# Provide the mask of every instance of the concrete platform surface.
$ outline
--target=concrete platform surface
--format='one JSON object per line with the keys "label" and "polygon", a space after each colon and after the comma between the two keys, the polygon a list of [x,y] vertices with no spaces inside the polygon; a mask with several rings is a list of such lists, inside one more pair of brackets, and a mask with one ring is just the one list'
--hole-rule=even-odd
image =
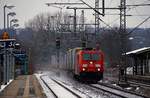
{"label": "concrete platform surface", "polygon": [[0,93],[0,98],[46,98],[45,93],[44,95],[43,90],[37,79],[34,75],[23,75],[25,76],[20,76],[18,77],[14,80],[1,92]]}

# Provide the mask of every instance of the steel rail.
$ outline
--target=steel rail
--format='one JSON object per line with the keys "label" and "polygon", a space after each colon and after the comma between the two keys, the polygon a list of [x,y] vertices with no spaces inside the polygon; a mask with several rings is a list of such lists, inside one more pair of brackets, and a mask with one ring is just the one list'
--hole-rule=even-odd
{"label": "steel rail", "polygon": [[52,79],[53,81],[57,83],[57,84],[61,86],[74,95],[78,98],[83,98],[71,90],[67,88],[67,87],[63,85],[59,82],[56,80]]}
{"label": "steel rail", "polygon": [[40,78],[45,85],[52,93],[56,98],[58,98],[58,97],[55,93],[48,85],[44,80],[42,77],[44,76],[40,76]]}
{"label": "steel rail", "polygon": [[96,86],[90,85],[87,86],[100,90],[101,90],[105,92],[107,92],[114,95],[118,96],[122,98],[128,98],[121,95],[115,93],[101,88]]}
{"label": "steel rail", "polygon": [[[120,91],[121,92],[128,93],[132,95],[133,95],[144,98],[150,98],[148,97],[144,95],[143,95],[133,92],[122,89],[109,85],[102,83],[98,83],[97,85],[103,86],[109,88]],[[92,87],[103,90],[107,92],[111,93],[115,95],[117,95],[123,98],[129,98],[122,95],[117,94],[113,92],[106,90],[105,90],[102,88],[96,86],[90,85]]]}

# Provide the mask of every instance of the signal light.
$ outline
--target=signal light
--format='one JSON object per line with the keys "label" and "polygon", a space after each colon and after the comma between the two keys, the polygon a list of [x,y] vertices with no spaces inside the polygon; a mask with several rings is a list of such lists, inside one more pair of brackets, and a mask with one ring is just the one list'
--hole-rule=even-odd
{"label": "signal light", "polygon": [[93,64],[92,60],[90,63],[91,64]]}
{"label": "signal light", "polygon": [[60,47],[60,38],[58,36],[56,39],[56,48],[59,49]]}
{"label": "signal light", "polygon": [[97,71],[100,71],[100,68],[98,68]]}
{"label": "signal light", "polygon": [[85,68],[81,69],[84,71],[85,71]]}

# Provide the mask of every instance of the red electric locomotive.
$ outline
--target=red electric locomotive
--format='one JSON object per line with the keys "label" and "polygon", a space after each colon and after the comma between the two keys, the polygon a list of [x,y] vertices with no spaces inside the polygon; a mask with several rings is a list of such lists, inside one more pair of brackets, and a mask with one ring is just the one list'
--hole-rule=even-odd
{"label": "red electric locomotive", "polygon": [[67,64],[66,64],[68,69],[72,70],[75,77],[78,77],[84,79],[90,79],[94,80],[93,79],[97,81],[101,80],[103,78],[104,66],[104,56],[102,51],[90,48],[83,49],[81,48],[76,48],[69,50],[67,54]]}

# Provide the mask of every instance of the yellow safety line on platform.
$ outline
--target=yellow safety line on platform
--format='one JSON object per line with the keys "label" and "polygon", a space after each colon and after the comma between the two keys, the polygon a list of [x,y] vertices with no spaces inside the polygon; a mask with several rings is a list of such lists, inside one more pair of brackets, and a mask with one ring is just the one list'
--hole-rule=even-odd
{"label": "yellow safety line on platform", "polygon": [[29,84],[30,76],[28,76],[26,82],[24,93],[23,98],[29,98],[29,87],[30,89]]}

